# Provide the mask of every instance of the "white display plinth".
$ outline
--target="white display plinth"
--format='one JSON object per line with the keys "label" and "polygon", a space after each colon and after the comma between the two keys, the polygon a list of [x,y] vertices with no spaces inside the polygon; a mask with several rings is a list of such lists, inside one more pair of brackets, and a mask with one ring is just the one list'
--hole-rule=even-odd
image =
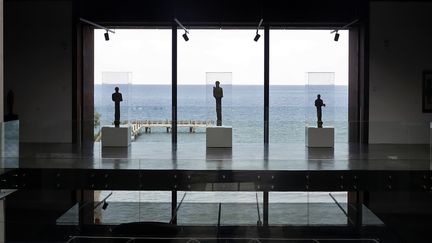
{"label": "white display plinth", "polygon": [[334,128],[332,127],[325,127],[321,128],[313,127],[306,127],[305,129],[306,137],[305,135],[306,141],[306,146],[309,147],[334,147]]}
{"label": "white display plinth", "polygon": [[231,148],[232,146],[232,127],[230,126],[216,126],[212,127],[207,127],[206,130],[206,146],[208,147],[221,148]]}
{"label": "white display plinth", "polygon": [[102,143],[102,147],[128,147],[131,143],[131,127],[129,126],[121,126],[117,128],[113,126],[103,126],[101,132],[102,137],[101,139]]}

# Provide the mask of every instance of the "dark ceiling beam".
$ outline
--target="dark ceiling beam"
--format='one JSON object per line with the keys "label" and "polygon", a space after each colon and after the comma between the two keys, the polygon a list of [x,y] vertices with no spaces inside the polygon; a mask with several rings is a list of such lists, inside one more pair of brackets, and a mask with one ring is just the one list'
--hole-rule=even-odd
{"label": "dark ceiling beam", "polygon": [[336,0],[308,1],[302,0],[286,1],[264,0],[208,0],[204,1],[192,0],[158,0],[153,1],[131,0],[94,0],[90,1],[84,0],[74,0],[76,4],[78,17],[82,17],[100,23],[125,24],[150,24],[158,23],[162,25],[171,25],[174,18],[178,18],[184,25],[201,25],[228,26],[232,25],[255,26],[262,17],[266,23],[274,23],[280,25],[320,25],[339,25],[345,23],[350,22],[354,19],[361,18],[359,9],[363,6],[369,4],[369,0]]}

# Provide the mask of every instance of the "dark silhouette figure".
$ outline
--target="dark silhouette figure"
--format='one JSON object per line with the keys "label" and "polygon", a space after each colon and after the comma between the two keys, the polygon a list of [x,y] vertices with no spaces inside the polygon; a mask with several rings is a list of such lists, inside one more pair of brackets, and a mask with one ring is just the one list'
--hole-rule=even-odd
{"label": "dark silhouette figure", "polygon": [[219,86],[220,84],[219,80],[215,82],[216,87],[213,87],[213,95],[216,100],[216,104],[217,122],[217,126],[222,126],[222,105],[223,89]]}
{"label": "dark silhouette figure", "polygon": [[7,94],[6,101],[7,109],[7,113],[5,116],[4,120],[7,121],[16,120],[18,119],[18,115],[14,114],[13,107],[14,109],[14,100],[15,100],[14,96],[14,92],[11,90],[9,90]]}
{"label": "dark silhouette figure", "polygon": [[322,120],[322,109],[323,105],[324,107],[326,106],[321,98],[320,94],[318,94],[317,97],[316,101],[315,99],[315,104],[317,111],[317,117],[318,121],[317,122],[318,128],[322,128],[323,123]]}
{"label": "dark silhouette figure", "polygon": [[115,105],[115,112],[114,117],[115,115],[114,123],[115,127],[119,127],[120,125],[120,102],[122,102],[123,101],[122,96],[123,95],[119,92],[119,88],[117,87],[115,87],[115,93],[112,94],[112,101],[114,101]]}

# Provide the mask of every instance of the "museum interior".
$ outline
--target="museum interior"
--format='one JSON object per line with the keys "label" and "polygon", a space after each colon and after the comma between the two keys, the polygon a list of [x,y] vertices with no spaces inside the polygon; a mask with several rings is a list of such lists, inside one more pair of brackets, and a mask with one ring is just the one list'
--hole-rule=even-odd
{"label": "museum interior", "polygon": [[126,0],[0,0],[0,113],[2,117],[0,133],[0,242],[312,242],[413,243],[432,242],[432,44],[432,1],[342,0],[301,1],[251,0]]}

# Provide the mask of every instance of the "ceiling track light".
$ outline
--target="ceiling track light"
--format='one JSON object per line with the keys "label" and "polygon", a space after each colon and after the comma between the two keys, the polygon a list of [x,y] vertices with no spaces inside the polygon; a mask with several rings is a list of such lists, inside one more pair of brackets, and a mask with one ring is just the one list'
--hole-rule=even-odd
{"label": "ceiling track light", "polygon": [[107,31],[108,32],[104,33],[105,40],[108,41],[109,41],[109,32]]}
{"label": "ceiling track light", "polygon": [[186,42],[187,40],[188,42],[189,38],[187,35],[187,32],[185,32],[182,36]]}
{"label": "ceiling track light", "polygon": [[357,19],[353,21],[338,29],[333,30],[330,32],[331,34],[335,33],[334,40],[335,41],[337,42],[339,40],[340,34],[337,32],[340,30],[346,29],[350,26],[356,23],[357,21],[358,23],[358,19]]}
{"label": "ceiling track light", "polygon": [[256,34],[254,38],[254,41],[257,42],[259,40],[260,36],[258,32],[260,27],[261,27],[262,23],[263,23],[263,19],[260,19],[260,21],[257,27]]}
{"label": "ceiling track light", "polygon": [[340,34],[339,34],[337,30],[334,37],[334,41],[336,41],[336,43],[339,39]]}
{"label": "ceiling track light", "polygon": [[187,28],[176,18],[174,18],[174,20],[185,32],[182,36],[185,41],[188,41],[189,39],[188,35],[186,35],[190,33],[189,32]]}
{"label": "ceiling track light", "polygon": [[109,32],[113,33],[114,35],[115,33],[115,31],[103,26],[88,20],[84,19],[85,18],[80,18],[80,22],[81,21],[85,23],[89,24],[95,27],[106,30],[106,33],[104,33],[104,37],[106,41],[109,41],[110,37],[109,39]]}
{"label": "ceiling track light", "polygon": [[257,42],[259,40],[260,36],[257,32],[255,38],[254,36],[254,41]]}

